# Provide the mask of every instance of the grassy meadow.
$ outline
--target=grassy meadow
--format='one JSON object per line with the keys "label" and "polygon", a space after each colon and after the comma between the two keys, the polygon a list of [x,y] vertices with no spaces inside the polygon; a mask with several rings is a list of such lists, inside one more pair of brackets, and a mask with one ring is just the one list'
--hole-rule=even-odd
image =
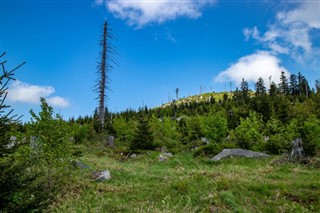
{"label": "grassy meadow", "polygon": [[108,169],[111,173],[112,179],[105,182],[95,182],[90,179],[90,169],[73,169],[69,183],[62,194],[50,207],[48,211],[59,212],[318,212],[320,208],[320,180],[319,157],[314,157],[308,165],[293,163],[282,163],[280,155],[264,159],[232,158],[213,163],[206,158],[196,158],[190,153],[178,153],[165,162],[158,161],[159,152],[147,152],[139,155],[135,158],[128,158],[110,149],[92,146],[90,151],[84,151],[79,159],[96,170]]}

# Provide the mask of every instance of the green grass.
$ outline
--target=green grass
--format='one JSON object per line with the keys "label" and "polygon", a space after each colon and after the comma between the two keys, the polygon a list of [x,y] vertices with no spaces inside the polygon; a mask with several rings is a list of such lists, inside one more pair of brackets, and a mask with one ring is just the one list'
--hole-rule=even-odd
{"label": "green grass", "polygon": [[84,153],[80,160],[88,164],[97,170],[110,169],[112,179],[106,182],[95,182],[90,179],[90,171],[84,170],[75,170],[65,192],[48,210],[55,212],[213,212],[217,211],[222,212],[317,212],[320,208],[320,170],[309,166],[292,163],[277,165],[271,163],[280,157],[273,157],[269,159],[250,159],[240,158],[226,159],[219,162],[211,162],[205,159],[194,158],[191,153],[182,153],[176,155],[165,162],[158,162],[158,152],[151,152],[139,155],[134,159],[121,160],[109,151],[104,154]]}

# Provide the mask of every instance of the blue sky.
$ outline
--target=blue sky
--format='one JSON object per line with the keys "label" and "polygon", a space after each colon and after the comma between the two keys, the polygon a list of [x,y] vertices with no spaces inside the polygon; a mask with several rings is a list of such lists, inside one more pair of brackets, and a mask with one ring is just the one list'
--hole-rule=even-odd
{"label": "blue sky", "polygon": [[181,97],[200,93],[200,86],[204,92],[230,90],[230,81],[234,90],[243,77],[252,85],[261,75],[267,83],[270,76],[277,83],[282,69],[288,75],[302,72],[313,86],[315,80],[320,78],[320,1],[236,1],[216,0],[212,1],[194,0],[128,1],[114,0],[5,0],[0,0],[0,52],[6,52],[7,68],[11,68],[24,61],[28,62],[14,74],[17,80],[10,85],[8,99],[17,114],[24,115],[23,121],[29,120],[29,109],[39,110],[39,97],[45,97],[54,108],[56,112],[60,112],[65,118],[91,115],[97,104],[96,95],[93,90],[97,76],[96,69],[100,50],[99,41],[104,20],[108,20],[112,28],[115,38],[112,42],[118,53],[115,57],[118,64],[110,75],[112,92],[108,92],[109,99],[107,105],[111,111],[120,111],[129,108],[136,109],[143,105],[156,107],[175,97],[175,89],[179,88]]}

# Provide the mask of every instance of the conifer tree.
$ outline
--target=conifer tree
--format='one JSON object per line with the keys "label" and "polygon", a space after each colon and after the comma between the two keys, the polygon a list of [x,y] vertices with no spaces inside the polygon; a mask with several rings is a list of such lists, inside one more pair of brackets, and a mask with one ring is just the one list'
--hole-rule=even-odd
{"label": "conifer tree", "polygon": [[284,71],[281,72],[279,87],[278,85],[278,87],[280,94],[284,95],[288,95],[289,94],[289,90],[288,81]]}
{"label": "conifer tree", "polygon": [[264,80],[260,77],[258,80],[258,81],[255,86],[256,88],[256,96],[258,96],[263,95],[263,97],[266,93],[266,87],[264,85]]}
{"label": "conifer tree", "polygon": [[243,79],[242,80],[240,86],[241,91],[241,95],[243,104],[247,102],[249,99],[249,90],[250,92],[248,82]]}
{"label": "conifer tree", "polygon": [[154,140],[150,127],[148,120],[142,115],[141,115],[137,128],[134,138],[131,142],[130,147],[130,149],[135,151],[142,150],[151,150],[155,148],[154,145]]}
{"label": "conifer tree", "polygon": [[298,95],[299,90],[298,85],[298,80],[296,75],[294,74],[293,73],[290,77],[289,86],[289,90],[290,94],[294,96]]}

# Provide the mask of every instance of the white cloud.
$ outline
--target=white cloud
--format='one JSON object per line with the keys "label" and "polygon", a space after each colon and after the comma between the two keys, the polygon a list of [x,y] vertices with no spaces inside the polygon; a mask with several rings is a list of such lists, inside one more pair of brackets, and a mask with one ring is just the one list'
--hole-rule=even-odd
{"label": "white cloud", "polygon": [[281,71],[285,72],[286,76],[289,76],[289,72],[285,68],[280,65],[280,60],[276,56],[269,52],[265,51],[261,51],[254,54],[248,55],[241,58],[235,63],[231,65],[225,70],[220,73],[215,79],[216,82],[221,82],[230,81],[240,83],[243,77],[247,82],[257,82],[258,78],[262,77],[265,82],[269,82],[269,77],[272,76],[271,80],[275,82],[275,83],[279,83],[280,79]]}
{"label": "white cloud", "polygon": [[48,101],[52,106],[63,107],[67,107],[69,106],[69,102],[63,98],[58,96],[50,97],[49,96],[53,94],[56,90],[51,86],[44,86],[32,85],[16,80],[11,85],[8,91],[8,100],[12,102],[16,102],[32,104],[39,104],[40,102],[40,97],[46,98]]}
{"label": "white cloud", "polygon": [[[173,20],[181,16],[190,18],[195,19],[201,16],[201,10],[205,5],[209,5],[214,3],[214,1],[196,0],[137,0],[110,0],[106,2],[106,6],[109,11],[115,16],[126,21],[130,26],[134,26],[140,28],[148,24],[152,23],[156,23],[160,24],[164,22],[169,20]],[[96,4],[101,4],[101,0],[96,0]]]}
{"label": "white cloud", "polygon": [[313,46],[313,42],[309,35],[311,30],[320,30],[320,1],[302,1],[297,8],[287,11],[283,11],[279,12],[275,18],[275,22],[268,26],[268,30],[261,35],[257,27],[253,27],[252,29],[246,28],[243,31],[244,35],[247,41],[251,37],[264,45],[269,49],[276,53],[285,54],[290,54],[294,58],[301,62],[303,58],[312,57],[316,54],[317,50]]}
{"label": "white cloud", "polygon": [[288,12],[286,12],[278,13],[278,19],[282,21],[284,23],[289,24],[297,22],[306,23],[309,27],[314,28],[320,28],[320,2],[318,1],[303,1],[301,5],[297,8]]}
{"label": "white cloud", "polygon": [[69,102],[65,99],[59,96],[53,96],[55,97],[48,98],[47,101],[49,105],[62,107],[65,108],[69,106]]}

